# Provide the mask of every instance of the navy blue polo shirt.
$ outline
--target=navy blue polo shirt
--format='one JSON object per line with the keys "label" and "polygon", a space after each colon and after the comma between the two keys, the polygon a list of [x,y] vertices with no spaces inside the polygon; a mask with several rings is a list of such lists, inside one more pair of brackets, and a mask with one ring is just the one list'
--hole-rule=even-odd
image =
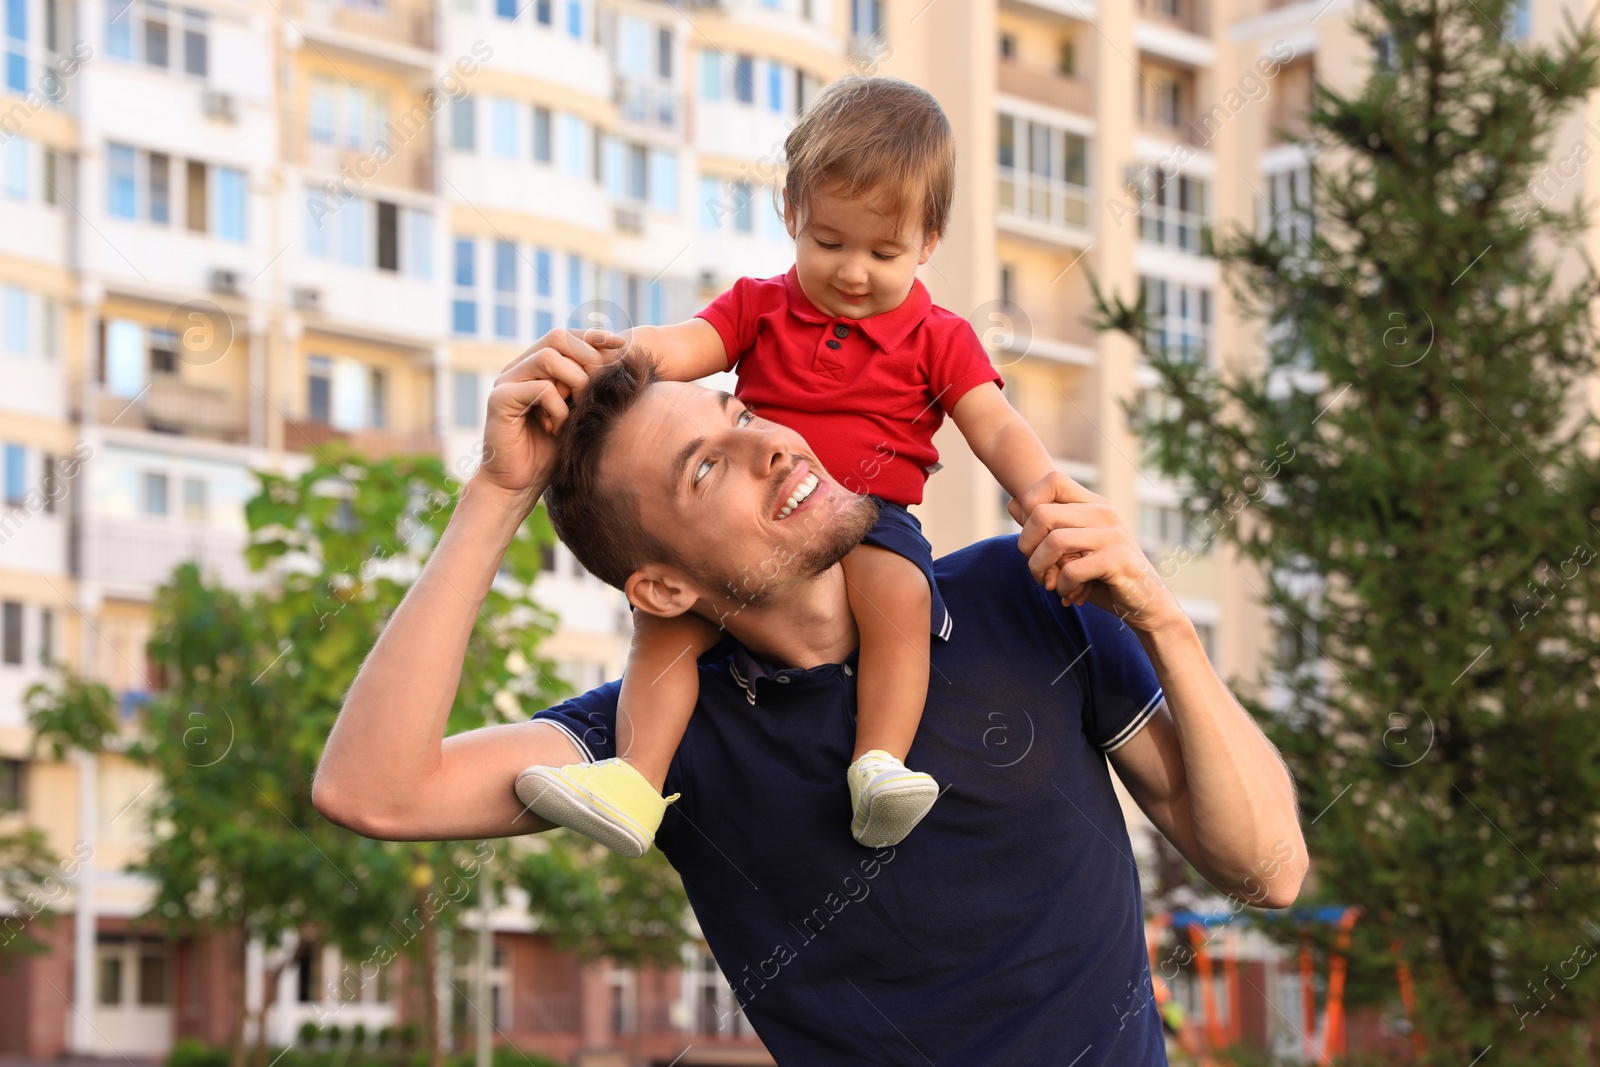
{"label": "navy blue polo shirt", "polygon": [[[945,790],[929,814],[899,846],[873,850],[852,840],[847,779],[855,728],[855,658],[810,669],[779,669],[728,638],[701,658],[699,703],[667,777],[667,792],[681,791],[658,832],[657,844],[678,871],[707,943],[757,1032],[780,1064],[1033,1065],[1147,1067],[1168,1062],[1152,996],[1138,875],[1105,755],[1142,728],[1162,700],[1160,685],[1136,635],[1110,612],[1066,606],[1034,582],[1013,536],[987,540],[935,561],[937,580],[956,623],[948,641],[932,641],[929,698],[907,765],[933,775]],[[620,682],[609,683],[535,716],[563,727],[593,760],[614,756],[613,729]]]}

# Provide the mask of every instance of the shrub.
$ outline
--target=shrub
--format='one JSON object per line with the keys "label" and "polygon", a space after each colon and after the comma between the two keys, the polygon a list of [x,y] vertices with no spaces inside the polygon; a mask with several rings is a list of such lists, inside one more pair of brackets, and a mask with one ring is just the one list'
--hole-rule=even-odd
{"label": "shrub", "polygon": [[227,1050],[211,1047],[192,1039],[182,1039],[175,1044],[167,1059],[167,1067],[228,1067],[230,1058]]}

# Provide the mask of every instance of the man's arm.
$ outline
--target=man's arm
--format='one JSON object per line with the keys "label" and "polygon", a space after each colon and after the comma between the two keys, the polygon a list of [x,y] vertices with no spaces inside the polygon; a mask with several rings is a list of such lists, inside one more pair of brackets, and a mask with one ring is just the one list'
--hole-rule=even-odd
{"label": "man's arm", "polygon": [[551,335],[501,372],[489,399],[483,464],[467,485],[442,539],[363,664],[331,733],[313,785],[313,801],[325,818],[369,836],[390,839],[493,838],[549,828],[522,808],[511,790],[515,774],[531,764],[562,765],[578,758],[568,735],[547,723],[502,724],[446,738],[443,733],[457,689],[469,635],[507,546],[545,488],[554,457],[554,439],[535,421],[558,428],[568,411],[554,384],[579,385],[587,379],[581,364],[600,362],[580,339],[563,331]]}
{"label": "man's arm", "polygon": [[1165,706],[1109,758],[1132,796],[1153,823],[1215,888],[1259,907],[1286,907],[1295,900],[1309,862],[1298,819],[1293,783],[1277,751],[1215,673],[1194,628],[1117,515],[1104,500],[1063,475],[1051,475],[1012,503],[1013,516],[1026,521],[1019,542],[1036,577],[1059,565],[1054,590],[1063,597],[1094,604],[1121,617],[1137,633],[1165,694]]}

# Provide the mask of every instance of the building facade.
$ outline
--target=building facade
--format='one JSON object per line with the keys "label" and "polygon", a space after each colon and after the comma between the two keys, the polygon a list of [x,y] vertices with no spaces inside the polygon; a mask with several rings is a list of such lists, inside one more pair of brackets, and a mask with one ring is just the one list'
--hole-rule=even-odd
{"label": "building facade", "polygon": [[[961,148],[953,227],[921,275],[939,303],[970,317],[1006,378],[1007,392],[1067,472],[1114,503],[1180,599],[1225,678],[1249,684],[1276,635],[1262,580],[1214,540],[1215,524],[1182,511],[1182,491],[1145,465],[1122,404],[1156,405],[1155,376],[1128,339],[1091,328],[1089,274],[1123,297],[1145,292],[1163,338],[1208,361],[1249,357],[1259,340],[1237,313],[1200,236],[1210,226],[1309,227],[1309,155],[1295,140],[1315,79],[1356,80],[1369,62],[1346,0],[943,0],[285,0],[5,0],[0,122],[0,829],[36,825],[62,855],[82,854],[48,935],[53,950],[0,980],[0,1051],[159,1054],[178,1036],[225,1037],[224,992],[239,980],[259,1005],[262,974],[226,975],[224,945],[165,946],[132,932],[148,890],[125,869],[142,851],[141,773],[111,756],[55,762],[34,757],[21,694],[59,661],[107,683],[129,715],[154,684],[144,651],[152,592],[178,561],[194,558],[230,582],[249,585],[242,510],[256,468],[295,472],[335,439],[377,455],[425,450],[470,473],[489,387],[502,365],[551,327],[677,322],[743,275],[776,275],[793,257],[774,199],[786,130],[818,88],[847,71],[903,76],[930,89],[946,107]],[[505,1036],[566,1055],[612,1046],[639,1062],[691,1043],[758,1049],[709,955],[694,952],[677,971],[637,974],[560,957],[510,910],[496,918],[495,1023]],[[625,603],[558,548],[539,589],[562,622],[546,649],[580,689],[621,673],[629,631]],[[939,551],[1013,529],[1002,492],[949,426],[921,515]],[[317,975],[338,961],[308,950],[281,976],[271,1036],[288,1041],[320,1002]],[[1261,1004],[1298,1005],[1298,978],[1259,945],[1259,1037],[1293,1053],[1302,1041]],[[1559,4],[1524,10],[1515,33],[1555,33]],[[355,1008],[371,1028],[400,1023],[403,1006],[376,998]],[[1173,992],[1200,1012],[1200,980],[1186,969]],[[1146,825],[1135,837],[1146,861],[1157,847]],[[1227,983],[1216,976],[1213,1001],[1230,1013]]]}

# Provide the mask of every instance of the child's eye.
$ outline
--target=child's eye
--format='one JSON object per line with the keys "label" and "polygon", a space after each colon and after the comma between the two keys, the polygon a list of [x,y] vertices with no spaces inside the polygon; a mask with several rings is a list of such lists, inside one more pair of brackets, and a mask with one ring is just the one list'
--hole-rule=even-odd
{"label": "child's eye", "polygon": [[876,258],[882,261],[891,261],[896,258],[898,258],[898,253],[875,252],[874,254]]}
{"label": "child's eye", "polygon": [[828,250],[837,250],[841,245],[837,242],[827,242],[819,239],[815,242],[822,248]]}

